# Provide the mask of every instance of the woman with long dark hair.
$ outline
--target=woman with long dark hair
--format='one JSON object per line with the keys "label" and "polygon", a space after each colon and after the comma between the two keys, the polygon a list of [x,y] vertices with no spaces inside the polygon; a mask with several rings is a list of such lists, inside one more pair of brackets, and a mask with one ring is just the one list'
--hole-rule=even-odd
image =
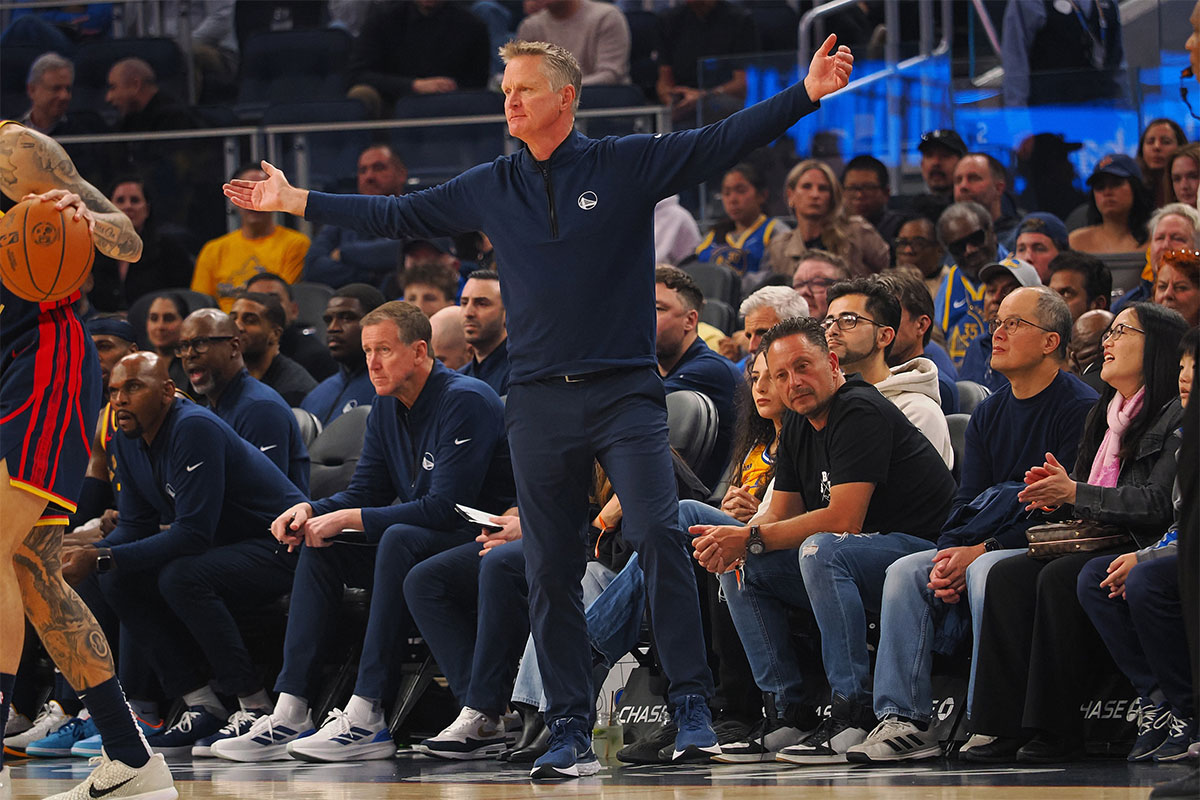
{"label": "woman with long dark hair", "polygon": [[1088,226],[1071,231],[1069,239],[1071,249],[1096,254],[1132,252],[1144,248],[1147,238],[1146,225],[1154,209],[1154,204],[1142,180],[1140,171],[1134,161],[1127,155],[1115,153],[1107,155],[1100,160],[1087,182],[1090,189],[1087,214]]}
{"label": "woman with long dark hair", "polygon": [[698,261],[725,264],[741,274],[758,272],[766,248],[775,236],[789,230],[787,225],[766,215],[763,210],[768,198],[766,182],[755,167],[747,163],[739,163],[726,172],[721,183],[721,196],[725,217],[717,221],[707,235],[696,248],[696,256]]}
{"label": "woman with long dark hair", "polygon": [[1178,123],[1168,118],[1156,118],[1149,122],[1140,137],[1135,159],[1142,172],[1143,180],[1149,192],[1154,207],[1159,207],[1175,199],[1172,195],[1170,174],[1167,168],[1171,155],[1188,142],[1186,134]]}
{"label": "woman with long dark hair", "polygon": [[[1048,763],[1072,760],[1083,755],[1081,706],[1095,676],[1115,671],[1106,650],[1079,603],[1075,589],[1081,569],[1099,552],[1068,554],[1049,561],[1017,557],[998,562],[988,574],[976,664],[972,730],[994,739],[963,754],[970,761]],[[1107,558],[1153,543],[1172,520],[1171,490],[1179,439],[1172,435],[1182,419],[1177,380],[1179,343],[1188,326],[1177,312],[1148,303],[1137,303],[1119,313],[1103,337],[1104,359],[1100,375],[1107,386],[1086,420],[1076,465],[1071,473],[1048,452],[1045,463],[1029,468],[1019,499],[1030,509],[1054,510],[1055,518],[1073,518],[1116,526],[1129,533],[1130,542],[1107,550]]]}

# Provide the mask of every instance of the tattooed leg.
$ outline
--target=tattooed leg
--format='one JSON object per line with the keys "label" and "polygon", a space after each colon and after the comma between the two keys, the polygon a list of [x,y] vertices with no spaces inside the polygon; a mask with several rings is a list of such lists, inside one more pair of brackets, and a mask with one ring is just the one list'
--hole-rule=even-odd
{"label": "tattooed leg", "polygon": [[10,485],[6,460],[0,459],[0,561],[0,649],[0,673],[16,674],[20,662],[25,626],[19,585],[13,559],[15,552],[41,515],[46,505],[46,500]]}

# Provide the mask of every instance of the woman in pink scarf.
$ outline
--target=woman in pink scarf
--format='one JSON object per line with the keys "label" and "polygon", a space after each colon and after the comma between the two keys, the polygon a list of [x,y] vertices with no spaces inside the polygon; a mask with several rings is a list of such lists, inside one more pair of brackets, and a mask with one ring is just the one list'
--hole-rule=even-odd
{"label": "woman in pink scarf", "polygon": [[[1105,684],[1118,670],[1080,604],[1075,590],[1080,572],[1099,552],[1066,555],[1049,562],[1017,557],[999,562],[988,574],[976,674],[971,726],[974,733],[994,737],[984,748],[989,762],[1055,763],[1083,758],[1084,750],[1084,708],[1091,700],[1104,699]],[[1071,472],[1049,452],[1043,464],[1030,466],[1019,498],[1032,513],[1054,520],[1081,519],[1119,526],[1130,533],[1133,541],[1108,553],[1106,558],[1156,542],[1172,521],[1171,487],[1176,473],[1177,432],[1183,413],[1178,396],[1178,346],[1188,325],[1177,312],[1149,303],[1136,303],[1121,311],[1104,337],[1101,376],[1107,386],[1087,419],[1076,463]],[[1111,727],[1098,734],[1116,740],[1131,732]],[[984,760],[972,747],[971,761]]]}

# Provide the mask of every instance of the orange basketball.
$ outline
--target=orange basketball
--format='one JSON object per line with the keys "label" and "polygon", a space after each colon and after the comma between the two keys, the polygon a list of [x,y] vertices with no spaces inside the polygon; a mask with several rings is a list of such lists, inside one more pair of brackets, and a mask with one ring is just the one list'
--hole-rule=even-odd
{"label": "orange basketball", "polygon": [[82,286],[93,265],[95,251],[91,233],[85,220],[76,221],[74,208],[58,211],[53,203],[34,199],[21,202],[0,218],[0,282],[15,295],[32,302],[53,302],[69,296]]}

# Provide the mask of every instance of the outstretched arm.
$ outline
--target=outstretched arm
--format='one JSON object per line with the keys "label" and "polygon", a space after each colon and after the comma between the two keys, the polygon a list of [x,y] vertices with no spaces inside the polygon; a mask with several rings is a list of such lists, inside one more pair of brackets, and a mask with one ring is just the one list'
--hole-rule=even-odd
{"label": "outstretched arm", "polygon": [[[119,210],[98,190],[80,176],[69,156],[55,140],[36,131],[14,123],[0,125],[0,191],[17,202],[32,194],[43,195],[54,190],[77,195],[90,213],[95,246],[101,253],[120,261],[135,262],[141,257],[142,243],[129,218]],[[57,201],[60,208],[73,204],[65,194],[48,198]]]}
{"label": "outstretched arm", "polygon": [[268,178],[262,181],[234,180],[223,185],[223,192],[235,205],[249,210],[269,212],[282,211],[303,217],[308,199],[308,190],[292,187],[281,170],[264,160],[261,165]]}

